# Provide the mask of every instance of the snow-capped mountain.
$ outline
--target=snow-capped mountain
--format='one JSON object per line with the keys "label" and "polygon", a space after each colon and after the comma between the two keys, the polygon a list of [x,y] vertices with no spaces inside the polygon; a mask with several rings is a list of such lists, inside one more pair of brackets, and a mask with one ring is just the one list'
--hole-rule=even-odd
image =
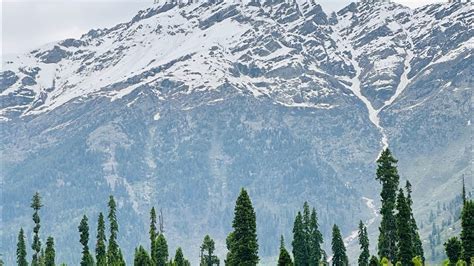
{"label": "snow-capped mountain", "polygon": [[412,181],[420,220],[435,200],[448,201],[455,196],[460,175],[469,171],[473,58],[473,11],[471,3],[436,4],[413,10],[392,2],[354,3],[333,14],[327,15],[315,1],[252,0],[243,2],[213,1],[184,4],[164,3],[140,12],[132,20],[109,29],[92,30],[81,37],[48,44],[27,54],[4,59],[0,85],[2,136],[2,163],[3,207],[2,253],[13,254],[17,226],[29,227],[28,197],[38,189],[45,200],[43,235],[50,233],[56,235],[61,260],[77,263],[81,253],[75,231],[81,215],[86,212],[94,222],[99,211],[105,211],[107,195],[114,194],[119,198],[122,245],[128,257],[138,243],[147,244],[147,213],[152,204],[164,209],[165,227],[172,249],[181,244],[187,256],[196,262],[200,241],[208,232],[216,238],[222,260],[225,253],[225,237],[230,229],[233,203],[241,186],[247,187],[256,206],[261,257],[270,258],[277,254],[280,234],[290,236],[294,214],[306,199],[317,208],[323,232],[328,236],[333,223],[338,223],[347,235],[354,229],[360,219],[370,221],[374,211],[365,204],[378,197],[378,186],[374,179],[375,160],[381,149],[389,145],[399,158],[402,175]]}

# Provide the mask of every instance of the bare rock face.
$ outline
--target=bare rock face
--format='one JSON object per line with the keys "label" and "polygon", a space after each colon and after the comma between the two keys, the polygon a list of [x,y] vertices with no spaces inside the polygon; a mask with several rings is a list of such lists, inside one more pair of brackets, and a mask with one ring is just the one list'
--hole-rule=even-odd
{"label": "bare rock face", "polygon": [[[80,257],[76,226],[84,213],[88,214],[93,233],[98,212],[105,212],[108,195],[114,194],[119,205],[120,244],[130,262],[135,245],[148,243],[148,211],[153,205],[164,210],[166,235],[173,251],[179,244],[192,262],[197,262],[199,245],[204,235],[211,234],[216,240],[221,260],[225,257],[225,238],[230,229],[235,199],[241,187],[247,187],[256,209],[262,264],[274,264],[281,233],[290,239],[294,215],[305,200],[316,207],[328,253],[331,226],[337,222],[346,236],[356,229],[359,219],[370,221],[369,230],[374,244],[377,225],[371,199],[378,201],[379,186],[375,180],[375,161],[382,148],[389,145],[399,159],[401,175],[414,183],[415,213],[422,222],[435,202],[431,196],[450,191],[438,200],[449,202],[458,191],[456,177],[468,171],[471,160],[470,146],[473,50],[472,7],[470,3],[436,4],[413,10],[387,1],[353,3],[330,17],[313,1],[294,2],[269,0],[235,4],[224,0],[180,5],[168,3],[139,12],[132,20],[109,29],[91,30],[78,40],[68,39],[5,61],[0,78],[0,115],[2,131],[2,151],[3,221],[2,243],[15,243],[18,228],[30,228],[29,196],[38,191],[43,195],[45,207],[42,211],[42,235],[55,235],[59,261],[77,265]],[[2,251],[8,266],[14,263],[14,245],[4,245]],[[353,243],[348,239],[349,250],[355,254]]]}

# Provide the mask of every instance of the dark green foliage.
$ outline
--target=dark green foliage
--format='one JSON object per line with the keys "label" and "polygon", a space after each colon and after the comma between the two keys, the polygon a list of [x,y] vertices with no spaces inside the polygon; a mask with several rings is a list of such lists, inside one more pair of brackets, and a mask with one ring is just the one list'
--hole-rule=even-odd
{"label": "dark green foliage", "polygon": [[83,247],[82,251],[81,266],[93,266],[94,264],[93,258],[89,251],[88,243],[89,239],[89,232],[88,219],[86,215],[84,215],[78,227],[78,229],[80,233],[80,243],[81,243]]}
{"label": "dark green foliage", "polygon": [[95,252],[96,258],[96,265],[99,266],[107,266],[106,247],[105,223],[104,217],[102,213],[103,212],[99,213],[97,231],[97,239]]}
{"label": "dark green foliage", "polygon": [[33,252],[32,261],[31,265],[34,266],[38,266],[40,263],[39,259],[41,248],[41,241],[39,236],[40,224],[40,220],[39,211],[43,205],[42,206],[41,199],[41,198],[38,192],[36,192],[32,199],[31,208],[33,208],[34,212],[32,217],[35,224],[33,231],[34,233],[32,246]]}
{"label": "dark green foliage", "polygon": [[135,249],[134,262],[134,266],[151,266],[153,265],[150,257],[144,247],[140,245],[139,248]]}
{"label": "dark green foliage", "polygon": [[181,248],[182,247],[178,247],[178,249],[176,251],[174,261],[174,266],[184,266],[186,265],[185,261],[186,261],[184,257],[183,252]]}
{"label": "dark green foliage", "polygon": [[463,250],[463,257],[465,261],[471,261],[474,257],[474,200],[466,200],[463,207],[461,219],[462,230],[461,231],[461,238]]}
{"label": "dark green foliage", "polygon": [[17,246],[16,254],[17,260],[17,265],[20,266],[28,266],[28,263],[26,259],[27,253],[26,248],[25,237],[23,229],[21,228],[19,232]]}
{"label": "dark green foliage", "polygon": [[278,263],[278,266],[293,266],[293,263],[289,253],[288,252],[285,247],[284,240],[283,236],[281,236],[280,247]]}
{"label": "dark green foliage", "polygon": [[378,258],[375,256],[371,256],[369,263],[369,266],[379,266],[380,264]]}
{"label": "dark green foliage", "polygon": [[407,193],[407,197],[406,198],[410,214],[410,231],[413,250],[414,256],[418,256],[424,262],[425,260],[423,247],[421,239],[418,231],[418,227],[416,221],[414,217],[412,208],[413,202],[411,197],[412,189],[411,183],[407,180],[405,188]]}
{"label": "dark green foliage", "polygon": [[156,212],[154,207],[152,207],[150,211],[150,228],[149,232],[150,238],[150,244],[151,258],[153,258],[157,255],[153,253],[155,252],[154,244],[157,237],[157,230],[156,226],[157,220]]}
{"label": "dark green foliage", "polygon": [[461,258],[462,252],[462,244],[460,240],[456,237],[452,237],[444,244],[446,252],[446,254],[449,260],[450,265],[456,265],[456,262]]}
{"label": "dark green foliage", "polygon": [[306,244],[304,228],[302,212],[298,212],[295,219],[293,230],[293,239],[292,244],[293,250],[294,264],[297,266],[306,266],[309,257],[308,250]]}
{"label": "dark green foliage", "polygon": [[348,260],[348,258],[346,254],[346,249],[339,229],[337,225],[334,225],[332,231],[332,249],[333,253],[332,264],[334,266],[347,266],[349,265]]}
{"label": "dark green foliage", "polygon": [[413,261],[411,261],[414,256],[411,234],[410,220],[411,221],[409,205],[402,189],[400,189],[397,199],[397,203],[396,207],[398,212],[396,216],[397,226],[398,241],[397,246],[397,260],[401,262],[403,266],[404,265],[411,265]]}
{"label": "dark green foliage", "polygon": [[229,240],[229,255],[226,264],[231,266],[236,265],[245,265],[249,266],[257,264],[259,260],[258,253],[258,246],[256,228],[256,215],[249,196],[246,190],[242,188],[239,196],[237,199],[234,211],[234,217],[232,225],[233,229],[232,236]]}
{"label": "dark green foliage", "polygon": [[122,256],[121,251],[117,242],[117,235],[119,230],[116,215],[116,204],[113,196],[110,196],[108,204],[109,209],[108,218],[110,226],[110,235],[108,244],[107,255],[107,261],[108,265],[114,265],[112,266],[120,265],[124,265],[125,263]]}
{"label": "dark green foliage", "polygon": [[313,266],[318,266],[322,256],[321,251],[321,246],[323,242],[322,234],[320,233],[316,211],[313,207],[310,218],[309,223],[307,223],[306,232],[307,236],[306,241],[309,251],[309,258],[308,265]]}
{"label": "dark green foliage", "polygon": [[379,228],[378,251],[380,257],[386,257],[392,261],[396,260],[397,251],[396,247],[397,241],[397,237],[396,222],[394,214],[396,199],[396,194],[399,182],[399,177],[396,165],[397,161],[392,155],[388,148],[383,151],[380,157],[377,161],[378,168],[377,166],[376,178],[382,185],[381,199],[382,205],[380,212],[382,217],[381,224]]}
{"label": "dark green foliage", "polygon": [[292,244],[293,248],[293,253],[295,261],[295,265],[312,266],[317,266],[322,259],[322,251],[321,246],[323,242],[322,235],[319,230],[318,220],[316,210],[313,208],[310,212],[310,206],[306,201],[303,206],[303,215],[300,211],[296,216],[293,231],[293,240]]}
{"label": "dark green foliage", "polygon": [[55,255],[54,242],[54,238],[50,236],[47,239],[46,243],[45,256],[44,261],[45,259],[45,266],[55,266]]}
{"label": "dark green foliage", "polygon": [[159,234],[159,235],[156,239],[154,245],[155,250],[154,251],[155,257],[151,258],[157,266],[165,266],[167,263],[169,254],[168,251],[168,247],[166,239],[163,234]]}
{"label": "dark green foliage", "polygon": [[207,234],[204,238],[203,243],[201,246],[201,260],[200,265],[202,266],[206,266],[219,265],[219,261],[218,257],[214,255],[215,247],[215,243],[213,239],[208,235]]}
{"label": "dark green foliage", "polygon": [[366,226],[362,223],[364,222],[360,221],[358,235],[361,252],[358,259],[358,265],[361,266],[368,266],[369,264],[369,259],[370,255],[369,248],[369,241]]}

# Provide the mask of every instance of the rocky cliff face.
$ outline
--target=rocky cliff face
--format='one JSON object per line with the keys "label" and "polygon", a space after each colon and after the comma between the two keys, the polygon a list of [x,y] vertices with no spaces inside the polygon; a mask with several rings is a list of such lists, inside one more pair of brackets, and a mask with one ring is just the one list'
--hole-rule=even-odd
{"label": "rocky cliff face", "polygon": [[[260,252],[264,263],[277,254],[280,233],[290,236],[294,214],[306,199],[316,207],[327,243],[332,223],[339,223],[347,235],[355,229],[359,219],[373,219],[373,211],[362,197],[378,199],[378,187],[374,179],[374,162],[382,147],[389,145],[400,159],[401,173],[414,183],[417,212],[422,220],[434,197],[444,201],[452,200],[457,189],[457,176],[469,170],[472,79],[472,5],[459,3],[432,5],[414,10],[392,3],[367,3],[353,4],[329,16],[314,1],[294,2],[268,0],[241,3],[209,2],[183,5],[162,4],[141,12],[130,21],[108,29],[92,30],[77,40],[70,39],[44,46],[28,54],[5,60],[0,85],[2,129],[2,180],[4,204],[2,241],[4,254],[12,254],[19,225],[29,229],[29,197],[37,190],[43,194],[45,206],[42,233],[56,236],[60,261],[78,262],[80,255],[76,227],[83,212],[94,222],[99,211],[106,211],[106,199],[110,193],[118,197],[121,244],[130,260],[133,248],[139,243],[146,244],[148,211],[152,205],[163,209],[166,233],[172,250],[181,244],[186,255],[196,262],[200,241],[208,232],[216,239],[222,260],[225,253],[225,237],[230,229],[234,201],[241,186],[248,188],[257,211]],[[449,195],[437,196],[443,191],[450,191]]]}

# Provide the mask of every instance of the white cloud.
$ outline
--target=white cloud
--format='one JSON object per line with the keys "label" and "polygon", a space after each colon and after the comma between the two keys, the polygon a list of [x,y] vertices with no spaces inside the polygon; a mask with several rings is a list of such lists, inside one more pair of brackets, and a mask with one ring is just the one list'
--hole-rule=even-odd
{"label": "white cloud", "polygon": [[[2,29],[0,33],[2,37],[2,43],[1,47],[2,54],[21,53],[26,52],[46,43],[67,38],[78,38],[84,33],[93,28],[98,28],[109,27],[121,22],[127,21],[136,14],[138,10],[143,9],[151,5],[154,0],[40,0],[1,0],[1,13]],[[326,11],[330,12],[339,10],[351,2],[348,0],[320,0],[318,1]],[[412,7],[417,7],[426,4],[443,1],[441,0],[396,0],[396,2]]]}

